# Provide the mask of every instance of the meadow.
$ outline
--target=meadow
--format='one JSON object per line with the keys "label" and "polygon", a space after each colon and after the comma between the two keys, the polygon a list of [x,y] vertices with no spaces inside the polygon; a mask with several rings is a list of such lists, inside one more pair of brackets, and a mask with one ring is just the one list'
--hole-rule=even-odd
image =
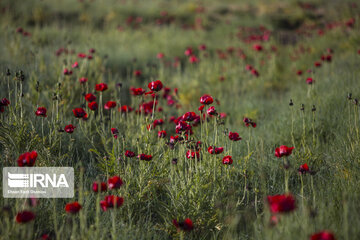
{"label": "meadow", "polygon": [[286,1],[274,0],[195,0],[78,0],[0,0],[0,167],[73,167],[75,171],[75,195],[73,199],[20,199],[0,198],[0,239],[186,239],[353,240],[360,239],[360,132],[359,98],[360,94],[360,4],[355,1],[341,0]]}

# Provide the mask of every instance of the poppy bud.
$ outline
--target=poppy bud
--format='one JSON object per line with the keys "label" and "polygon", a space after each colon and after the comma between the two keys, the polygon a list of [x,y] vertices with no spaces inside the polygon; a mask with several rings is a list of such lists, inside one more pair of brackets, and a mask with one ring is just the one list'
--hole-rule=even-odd
{"label": "poppy bud", "polygon": [[304,111],[304,104],[301,104],[301,106],[300,110],[303,111]]}
{"label": "poppy bud", "polygon": [[347,98],[349,100],[353,99],[352,98],[352,93],[348,93]]}
{"label": "poppy bud", "polygon": [[313,105],[312,110],[314,113],[316,110],[316,109],[315,105]]}
{"label": "poppy bud", "polygon": [[7,69],[6,74],[8,76],[12,75],[11,74],[10,69]]}
{"label": "poppy bud", "polygon": [[354,99],[353,103],[356,105],[358,105],[358,99]]}
{"label": "poppy bud", "polygon": [[290,99],[289,106],[293,106],[294,104],[293,105],[293,101],[294,100]]}

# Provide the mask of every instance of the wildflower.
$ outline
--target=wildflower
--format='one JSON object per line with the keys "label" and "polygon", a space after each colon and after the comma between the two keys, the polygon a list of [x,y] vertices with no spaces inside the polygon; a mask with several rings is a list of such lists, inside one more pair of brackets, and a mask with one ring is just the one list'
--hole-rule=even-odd
{"label": "wildflower", "polygon": [[203,95],[200,99],[200,103],[204,105],[208,105],[213,103],[213,99],[212,96],[211,96],[207,94]]}
{"label": "wildflower", "polygon": [[151,82],[148,84],[148,88],[152,91],[156,92],[161,90],[163,87],[163,85],[161,81],[160,80],[156,80],[156,81]]}
{"label": "wildflower", "polygon": [[303,73],[303,71],[301,70],[299,70],[295,73],[299,76],[301,76]]}
{"label": "wildflower", "polygon": [[33,152],[26,152],[20,155],[17,161],[19,167],[30,167],[34,166],[36,160],[38,155],[36,151],[31,151]]}
{"label": "wildflower", "polygon": [[89,93],[85,95],[85,100],[89,102],[92,102],[96,100],[96,96],[94,94],[90,93]]}
{"label": "wildflower", "polygon": [[229,132],[229,139],[233,141],[238,141],[242,139],[237,132]]}
{"label": "wildflower", "polygon": [[193,159],[195,158],[199,159],[200,158],[200,154],[199,151],[195,151],[189,150],[186,152],[186,156],[188,159],[193,158]]}
{"label": "wildflower", "polygon": [[189,231],[193,230],[194,227],[193,224],[192,220],[189,218],[187,218],[183,221],[179,222],[175,219],[172,220],[173,225],[179,230],[185,231]]}
{"label": "wildflower", "polygon": [[185,54],[187,56],[191,56],[193,53],[193,49],[190,47],[188,47],[185,51],[184,55]]}
{"label": "wildflower", "polygon": [[157,56],[158,59],[160,59],[164,58],[165,55],[162,53],[158,53]]}
{"label": "wildflower", "polygon": [[131,151],[127,150],[126,149],[125,156],[131,158],[135,156],[135,153]]}
{"label": "wildflower", "polygon": [[36,112],[34,113],[38,116],[47,117],[46,112],[47,114],[47,109],[44,107],[38,107]]}
{"label": "wildflower", "polygon": [[262,46],[258,44],[254,44],[253,47],[254,50],[257,51],[262,51],[263,49],[263,47]]}
{"label": "wildflower", "polygon": [[253,120],[246,117],[243,119],[243,123],[244,122],[246,127],[249,127],[250,125],[254,128],[257,126],[255,122],[253,122]]}
{"label": "wildflower", "polygon": [[78,213],[82,207],[78,202],[74,202],[66,204],[65,209],[65,211],[69,213],[74,214]]}
{"label": "wildflower", "polygon": [[314,83],[315,81],[316,80],[312,80],[314,79],[310,77],[306,79],[306,83],[310,85]]}
{"label": "wildflower", "polygon": [[198,48],[199,50],[204,51],[208,48],[207,47],[205,44],[201,44]]}
{"label": "wildflower", "polygon": [[312,235],[311,234],[310,240],[336,240],[334,235],[331,232],[327,231],[322,231],[317,233],[316,233]]}
{"label": "wildflower", "polygon": [[79,53],[78,56],[80,58],[86,58],[88,56],[84,53]]}
{"label": "wildflower", "polygon": [[124,105],[118,108],[118,111],[123,113],[130,112],[134,109],[129,106],[125,105]]}
{"label": "wildflower", "polygon": [[321,65],[321,62],[315,62],[314,65],[316,67],[321,67],[322,63]]}
{"label": "wildflower", "polygon": [[19,223],[27,223],[35,219],[35,214],[33,212],[29,211],[24,211],[17,213],[16,218],[16,222]]}
{"label": "wildflower", "polygon": [[135,70],[133,74],[135,77],[140,77],[142,74],[143,73],[139,70]]}
{"label": "wildflower", "polygon": [[67,125],[66,125],[64,129],[66,131],[64,132],[70,133],[70,134],[74,132],[74,130],[76,127],[71,124]]}
{"label": "wildflower", "polygon": [[72,68],[78,68],[79,66],[78,62],[74,62],[76,63],[72,64]]}
{"label": "wildflower", "polygon": [[118,133],[119,133],[118,129],[115,128],[111,128],[111,131],[115,139],[119,138],[118,137]]}
{"label": "wildflower", "polygon": [[207,113],[209,115],[213,116],[217,114],[217,113],[214,106],[212,106],[208,108]]}
{"label": "wildflower", "polygon": [[99,182],[93,182],[92,188],[93,192],[98,192],[100,190],[102,192],[107,191],[107,186],[105,182],[97,183]]}
{"label": "wildflower", "polygon": [[95,89],[97,91],[103,92],[104,91],[108,89],[108,85],[105,83],[99,83],[101,84],[96,84]]}
{"label": "wildflower", "polygon": [[195,55],[191,55],[189,58],[189,62],[191,63],[195,63],[199,62],[199,60]]}
{"label": "wildflower", "polygon": [[93,111],[97,110],[98,109],[98,105],[94,100],[93,102],[89,102],[88,105],[89,108]]}
{"label": "wildflower", "polygon": [[76,118],[86,118],[87,116],[87,115],[86,111],[82,108],[75,108],[74,110],[73,108],[73,113]]}
{"label": "wildflower", "polygon": [[140,96],[144,94],[145,92],[145,90],[141,88],[135,88],[131,87],[130,90],[131,95],[138,96]]}
{"label": "wildflower", "polygon": [[267,200],[270,207],[270,211],[273,213],[287,213],[292,211],[296,208],[295,204],[295,200],[293,196],[291,195],[275,195],[273,196],[267,196]]}
{"label": "wildflower", "polygon": [[222,147],[217,147],[209,146],[208,151],[210,154],[219,154],[223,152],[224,148]]}
{"label": "wildflower", "polygon": [[197,116],[195,112],[189,112],[185,113],[182,117],[182,120],[185,121],[190,122],[194,120],[195,120],[196,116]]}
{"label": "wildflower", "polygon": [[222,163],[225,165],[230,165],[234,162],[233,161],[231,156],[226,156],[222,159]]}
{"label": "wildflower", "polygon": [[87,78],[83,77],[82,76],[79,80],[80,83],[83,84],[87,82],[89,80]]}
{"label": "wildflower", "polygon": [[108,101],[104,106],[105,109],[108,110],[112,108],[116,107],[116,102],[114,101]]}
{"label": "wildflower", "polygon": [[100,201],[101,210],[106,211],[110,208],[118,208],[123,205],[124,201],[124,198],[112,195],[107,195],[109,196],[105,196],[104,200]]}
{"label": "wildflower", "polygon": [[305,164],[301,165],[298,170],[299,173],[301,174],[305,174],[310,172],[309,168],[306,162]]}
{"label": "wildflower", "polygon": [[275,156],[279,158],[283,157],[284,156],[288,156],[292,154],[292,149],[293,151],[294,147],[288,147],[284,145],[281,145],[281,146],[275,149]]}
{"label": "wildflower", "polygon": [[162,131],[158,131],[158,137],[161,138],[165,138],[167,134],[165,130],[160,130]]}
{"label": "wildflower", "polygon": [[63,74],[66,75],[72,75],[73,72],[71,72],[73,71],[66,68],[63,70]]}
{"label": "wildflower", "polygon": [[123,184],[123,183],[122,179],[118,176],[112,176],[114,177],[110,177],[108,180],[108,186],[110,190],[115,189],[119,189]]}
{"label": "wildflower", "polygon": [[138,158],[139,160],[143,160],[148,161],[152,160],[152,155],[140,154],[139,153]]}

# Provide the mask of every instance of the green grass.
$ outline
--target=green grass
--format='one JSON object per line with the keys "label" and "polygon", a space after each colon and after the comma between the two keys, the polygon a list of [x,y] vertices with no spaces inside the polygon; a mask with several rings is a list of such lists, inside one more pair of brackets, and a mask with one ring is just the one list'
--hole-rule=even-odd
{"label": "green grass", "polygon": [[[299,7],[297,1],[149,1],[57,1],[28,1],[6,0],[0,2],[0,8],[4,11],[0,16],[0,97],[9,99],[11,103],[0,116],[0,167],[18,166],[16,160],[22,153],[37,150],[38,156],[35,167],[70,166],[75,168],[75,199],[39,199],[37,207],[28,206],[25,199],[6,199],[1,196],[0,239],[39,239],[43,233],[50,234],[52,239],[291,239],[308,239],[315,232],[330,229],[338,239],[352,240],[360,237],[359,183],[360,169],[359,105],[346,98],[350,92],[355,99],[359,97],[360,57],[359,8],[351,7],[350,1],[311,1],[317,10],[305,10]],[[85,102],[82,93],[94,92],[95,83],[106,82],[110,88],[103,93],[102,103],[111,100],[136,108],[140,101],[152,101],[151,97],[135,97],[130,95],[129,87],[141,87],[147,90],[148,83],[158,79],[171,89],[178,88],[178,94],[174,97],[182,108],[168,107],[160,92],[158,100],[163,112],[155,112],[154,119],[164,118],[165,124],[149,132],[145,127],[152,122],[152,115],[121,114],[116,109],[94,113],[85,106],[90,118],[86,121],[75,119],[72,110]],[[185,158],[189,144],[177,143],[173,150],[166,144],[170,136],[175,134],[175,124],[167,122],[171,116],[180,116],[189,111],[198,113],[199,99],[204,94],[211,94],[221,105],[214,104],[217,111],[227,113],[226,119],[213,119],[195,128],[189,140],[202,142],[200,161]],[[275,148],[281,145],[296,146],[289,159],[289,189],[296,199],[296,211],[280,216],[278,225],[270,226],[270,212],[265,196],[285,193],[283,160],[274,156]],[[261,24],[273,32],[269,41],[262,44],[266,51],[256,53],[252,48],[253,43],[245,43],[237,37],[240,26],[258,28]],[[119,190],[98,194],[91,191],[93,181],[105,181],[114,174],[120,176],[125,183]],[[107,193],[125,197],[124,205],[117,209],[104,212],[97,210],[98,203]],[[191,218],[195,228],[192,232],[178,233],[171,220]],[[14,220],[16,213],[24,209],[31,209],[36,215],[35,221],[20,225]],[[153,155],[153,159],[148,162],[124,157],[125,150]],[[78,201],[83,207],[78,214],[71,216],[64,211],[65,203]],[[334,49],[332,63],[323,62],[320,68],[313,67],[328,48]],[[158,26],[155,22],[164,10],[175,19],[173,24]],[[184,54],[186,47],[193,47],[201,62],[191,65]],[[314,23],[313,37],[306,37],[296,33],[296,22],[300,22],[299,30]],[[341,22],[341,26],[318,36],[317,31],[330,22]],[[296,169],[305,162],[317,174],[300,176]],[[137,29],[126,25],[129,16],[142,17],[142,22]],[[88,53],[89,48],[96,49],[93,60],[81,60],[76,56],[80,52]],[[64,76],[62,72],[65,67],[70,68],[76,60],[81,66],[70,76]],[[215,145],[224,148],[224,154],[210,155],[206,148]],[[226,51],[229,46],[236,50],[224,60],[218,57],[217,50]],[[192,25],[198,17],[202,20],[202,29],[184,29],[183,24]],[[75,51],[74,55],[55,56],[55,51],[62,47]],[[238,132],[243,139],[238,142],[231,142],[226,134],[230,131]],[[39,105],[48,109],[47,118],[37,117],[34,113]],[[245,128],[243,117],[251,117],[257,124],[257,128]],[[77,127],[72,135],[58,131],[70,123]],[[259,77],[252,76],[245,68],[246,64],[252,64],[260,73]],[[177,55],[182,63],[178,68],[170,67],[164,62],[173,61]],[[221,159],[230,154],[235,162],[229,166],[223,165]],[[30,32],[32,37],[24,37],[15,31],[19,26]],[[204,56],[196,48],[201,44],[206,44],[208,56]],[[353,17],[357,21],[351,30],[343,23]],[[166,130],[168,135],[164,140],[157,137],[157,130]],[[133,77],[133,70],[141,69],[143,75],[139,78]],[[306,77],[313,77],[316,83],[310,86],[305,83]],[[118,140],[112,136],[110,128],[119,129]],[[15,73],[22,70],[26,80],[18,80]],[[79,77],[88,77],[87,85],[79,85]],[[247,58],[242,60],[237,54],[237,49],[242,49]],[[156,58],[158,52],[165,53],[165,61]],[[197,6],[204,6],[206,12],[196,13]],[[298,69],[305,71],[302,76],[295,75]],[[277,46],[277,53],[271,51],[271,46]],[[171,164],[174,158],[178,158],[178,164]],[[293,62],[290,57],[295,55],[299,58]],[[301,47],[309,50],[300,54]],[[313,73],[306,73],[306,69],[313,69]],[[295,106],[288,106],[291,98]],[[226,77],[223,82],[219,81],[220,76]],[[11,76],[5,75],[8,68]],[[23,97],[19,94],[22,87]]]}

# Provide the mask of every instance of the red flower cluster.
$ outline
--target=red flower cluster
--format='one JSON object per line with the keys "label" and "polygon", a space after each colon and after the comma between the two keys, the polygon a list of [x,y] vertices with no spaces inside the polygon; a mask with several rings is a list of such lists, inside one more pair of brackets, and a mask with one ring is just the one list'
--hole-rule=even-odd
{"label": "red flower cluster", "polygon": [[35,219],[35,214],[33,212],[29,211],[24,211],[17,213],[16,218],[16,222],[19,223],[27,223]]}
{"label": "red flower cluster", "polygon": [[114,176],[108,179],[108,186],[110,190],[115,189],[119,189],[123,184],[123,183],[122,179],[118,176]]}
{"label": "red flower cluster", "polygon": [[124,201],[124,198],[112,195],[107,195],[109,196],[105,196],[104,200],[100,201],[101,210],[106,211],[110,208],[118,208],[123,205]]}
{"label": "red flower cluster", "polygon": [[17,161],[19,167],[30,167],[34,166],[36,160],[38,155],[36,151],[31,151],[33,152],[27,152],[20,155]]}
{"label": "red flower cluster", "polygon": [[312,235],[311,234],[310,240],[336,240],[334,235],[331,232],[327,231],[322,231],[317,233],[316,233]]}
{"label": "red flower cluster", "polygon": [[292,149],[293,151],[294,147],[288,147],[284,145],[281,146],[275,149],[275,156],[279,158],[283,157],[284,156],[288,156],[292,154]]}
{"label": "red flower cluster", "polygon": [[224,148],[222,147],[217,147],[209,146],[208,151],[210,154],[219,154],[223,152]]}
{"label": "red flower cluster", "polygon": [[237,132],[229,132],[229,139],[233,141],[238,141],[242,139]]}
{"label": "red flower cluster", "polygon": [[243,122],[244,122],[246,127],[249,127],[250,125],[254,128],[257,126],[255,122],[253,122],[253,120],[249,118],[245,117],[243,120]]}
{"label": "red flower cluster", "polygon": [[148,161],[152,160],[152,155],[140,154],[139,153],[138,158],[139,160],[143,160]]}
{"label": "red flower cluster", "polygon": [[66,204],[65,209],[65,211],[72,214],[76,214],[77,213],[81,210],[82,206],[77,202],[74,202]]}
{"label": "red flower cluster", "polygon": [[95,182],[94,182],[92,186],[92,190],[95,192],[99,192],[99,190],[102,192],[107,191],[107,184],[104,182],[99,182],[101,183]]}
{"label": "red flower cluster", "polygon": [[295,203],[295,198],[291,195],[276,195],[272,196],[267,196],[267,200],[270,207],[270,211],[273,213],[287,213],[292,211],[296,208]]}

